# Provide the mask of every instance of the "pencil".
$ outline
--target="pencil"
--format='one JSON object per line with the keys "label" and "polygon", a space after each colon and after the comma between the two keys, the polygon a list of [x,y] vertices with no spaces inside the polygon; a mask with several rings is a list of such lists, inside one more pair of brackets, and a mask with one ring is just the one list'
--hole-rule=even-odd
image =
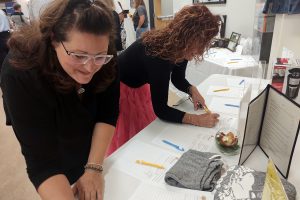
{"label": "pencil", "polygon": [[225,88],[221,89],[213,90],[213,92],[218,92],[231,90],[228,88]]}
{"label": "pencil", "polygon": [[239,62],[229,62],[226,64],[232,64],[237,63]]}
{"label": "pencil", "polygon": [[211,113],[211,112],[208,108],[207,106],[203,106],[204,109],[206,113]]}
{"label": "pencil", "polygon": [[154,167],[160,169],[164,169],[164,166],[158,164],[147,162],[143,160],[136,160],[136,163],[149,166]]}

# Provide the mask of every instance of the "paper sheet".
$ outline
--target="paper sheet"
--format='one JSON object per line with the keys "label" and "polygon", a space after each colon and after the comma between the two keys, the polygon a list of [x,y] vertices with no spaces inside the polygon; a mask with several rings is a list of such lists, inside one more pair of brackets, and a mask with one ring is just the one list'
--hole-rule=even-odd
{"label": "paper sheet", "polygon": [[210,147],[214,145],[214,137],[217,131],[207,128],[192,127],[186,128],[182,126],[177,125],[175,126],[169,126],[166,128],[158,135],[152,140],[153,143],[158,145],[162,147],[163,148],[182,154],[183,152],[179,151],[175,148],[169,145],[162,142],[162,140],[166,140],[172,142],[172,143],[184,148],[184,152],[190,149],[194,149],[196,150],[205,152],[210,151]]}
{"label": "paper sheet", "polygon": [[135,192],[129,200],[213,200],[213,194],[209,192],[197,191],[190,190],[186,189],[175,188],[173,189],[169,187],[165,187],[163,188],[159,187],[149,184],[144,183],[139,186]]}
{"label": "paper sheet", "polygon": [[[243,96],[243,88],[236,87],[224,86],[210,86],[208,89],[207,95],[216,96],[224,97],[235,98],[242,98]],[[223,89],[225,88],[229,88],[229,90],[225,91],[213,92],[216,90]]]}
{"label": "paper sheet", "polygon": [[[151,181],[157,184],[164,184],[164,176],[168,169],[172,167],[177,161],[180,155],[181,154],[173,154],[163,149],[145,143],[140,141],[132,141],[122,153],[112,167],[116,168],[132,176],[144,181]],[[137,165],[136,160],[144,160],[144,161],[162,165],[166,168],[164,169],[159,169],[154,167],[138,164]]]}
{"label": "paper sheet", "polygon": [[212,112],[221,113],[223,113],[231,115],[237,116],[239,112],[239,107],[227,106],[225,104],[240,106],[240,100],[238,99],[229,98],[213,97],[210,103],[209,108]]}
{"label": "paper sheet", "polygon": [[225,79],[227,80],[227,85],[231,87],[246,88],[244,87],[249,86],[250,82],[246,79],[241,77],[239,78],[229,78]]}

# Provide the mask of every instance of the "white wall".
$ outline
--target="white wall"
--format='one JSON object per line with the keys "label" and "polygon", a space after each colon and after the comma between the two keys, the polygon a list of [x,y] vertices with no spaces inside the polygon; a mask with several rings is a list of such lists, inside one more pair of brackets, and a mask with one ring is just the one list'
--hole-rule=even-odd
{"label": "white wall", "polygon": [[168,15],[172,15],[173,13],[173,0],[163,0],[161,1],[161,5],[162,13],[160,13],[164,16]]}
{"label": "white wall", "polygon": [[295,58],[300,58],[300,25],[299,27],[300,21],[300,14],[289,15],[285,14],[277,14],[276,16],[272,44],[270,58],[270,62],[268,70],[268,77],[271,77],[271,74],[272,64],[275,60],[277,57],[281,57],[283,48],[285,47],[286,48],[293,52]]}
{"label": "white wall", "polygon": [[173,0],[173,13],[174,13],[178,12],[181,8],[187,5],[191,5],[193,1],[191,0]]}
{"label": "white wall", "polygon": [[[231,33],[233,32],[237,32],[242,34],[242,37],[251,37],[252,39],[253,33],[254,18],[255,10],[255,5],[256,1],[254,0],[227,0],[227,4],[211,4],[206,6],[215,14],[226,15],[227,15],[226,33],[225,34],[226,37],[230,37]],[[173,9],[174,13],[176,12],[185,5],[190,5],[192,4],[192,0],[173,0]]]}

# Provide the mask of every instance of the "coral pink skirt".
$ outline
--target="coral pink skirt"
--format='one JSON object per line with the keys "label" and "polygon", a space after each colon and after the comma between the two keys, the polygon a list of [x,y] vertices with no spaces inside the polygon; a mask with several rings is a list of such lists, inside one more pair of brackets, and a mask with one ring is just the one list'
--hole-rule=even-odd
{"label": "coral pink skirt", "polygon": [[150,89],[150,85],[146,84],[138,88],[131,88],[121,82],[120,85],[120,111],[114,135],[110,146],[107,152],[107,156],[112,153],[122,145],[157,118],[153,110]]}

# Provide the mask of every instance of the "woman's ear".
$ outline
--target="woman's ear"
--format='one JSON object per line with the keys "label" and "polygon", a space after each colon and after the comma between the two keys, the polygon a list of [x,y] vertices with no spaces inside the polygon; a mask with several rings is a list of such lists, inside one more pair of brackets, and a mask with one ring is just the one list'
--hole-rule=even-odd
{"label": "woman's ear", "polygon": [[57,46],[58,48],[59,43],[53,40],[51,40],[51,45],[52,45],[55,50]]}
{"label": "woman's ear", "polygon": [[55,50],[56,47],[58,47],[59,43],[54,40],[54,33],[51,33],[50,37],[51,41],[51,44]]}

